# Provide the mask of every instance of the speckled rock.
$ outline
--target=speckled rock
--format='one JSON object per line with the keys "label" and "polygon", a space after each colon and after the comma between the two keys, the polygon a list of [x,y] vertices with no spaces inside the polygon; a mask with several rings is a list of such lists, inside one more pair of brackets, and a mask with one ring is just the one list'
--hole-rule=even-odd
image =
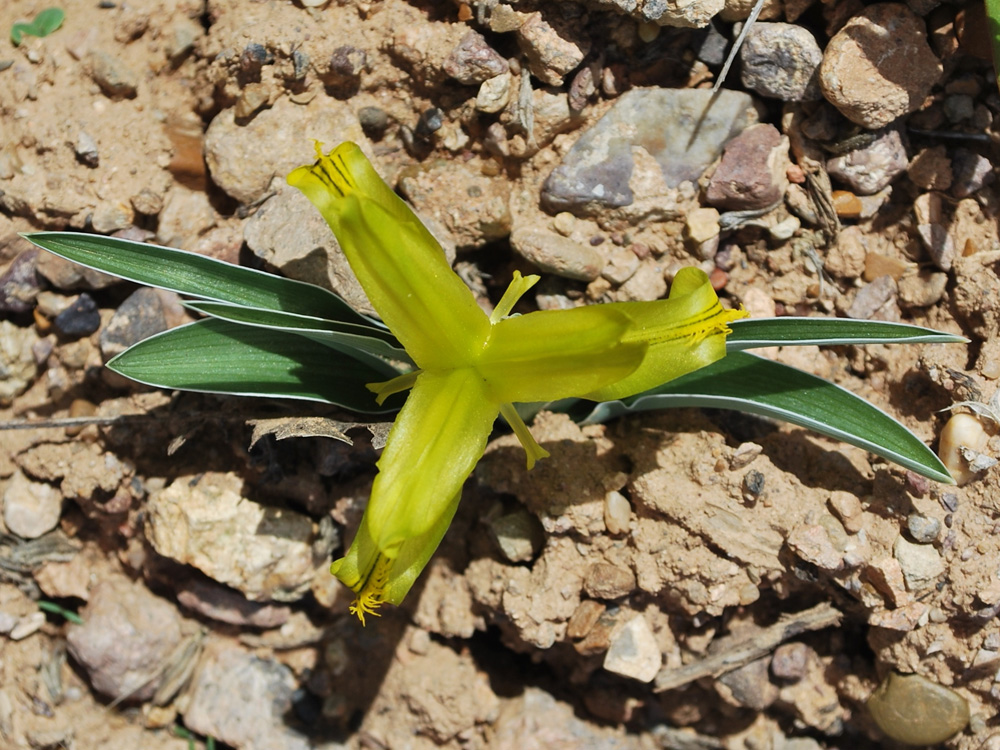
{"label": "speckled rock", "polygon": [[891,127],[883,130],[872,140],[864,145],[828,159],[826,165],[830,176],[849,187],[852,191],[860,195],[869,195],[879,192],[906,170],[909,160],[905,141],[901,130],[897,127]]}
{"label": "speckled rock", "polygon": [[406,170],[400,175],[398,186],[422,219],[430,219],[449,233],[451,242],[458,248],[476,248],[508,236],[511,230],[511,223],[509,182],[502,178],[490,178],[471,166],[458,161],[438,161]]}
{"label": "speckled rock", "polygon": [[262,260],[278,269],[287,277],[320,286],[335,292],[356,309],[369,314],[374,314],[368,299],[356,278],[333,233],[321,215],[300,191],[285,186],[275,196],[264,203],[247,222],[244,229],[244,238],[251,251]]}
{"label": "speckled rock", "polygon": [[788,185],[786,170],[790,163],[788,154],[789,140],[770,124],[758,124],[748,128],[730,141],[726,146],[720,163],[709,182],[705,195],[708,203],[722,210],[750,210],[766,208],[780,201]]}
{"label": "speckled rock", "polygon": [[149,288],[142,288],[133,293],[118,307],[99,337],[99,343],[102,355],[106,361],[141,340],[167,329],[166,315],[161,294],[156,290]]}
{"label": "speckled rock", "polygon": [[904,5],[896,3],[881,3],[868,6],[850,20],[831,39],[826,48],[820,70],[820,83],[824,96],[851,121],[871,129],[883,127],[899,117],[919,108],[941,75],[943,67],[928,45],[925,23]]}
{"label": "speckled rock", "polygon": [[12,313],[17,314],[29,311],[33,306],[36,297],[41,288],[41,279],[36,269],[36,262],[40,251],[36,249],[29,249],[20,253],[0,276],[0,313]]}
{"label": "speckled rock", "polygon": [[560,19],[558,13],[545,13],[536,10],[519,27],[516,33],[519,45],[527,60],[528,67],[532,74],[547,85],[561,86],[565,76],[579,65],[590,50],[591,43],[590,38],[579,25],[571,20]]}
{"label": "speckled rock", "polygon": [[49,484],[30,481],[19,471],[15,471],[3,493],[3,521],[9,531],[25,539],[33,539],[41,536],[55,528],[59,521],[62,509],[62,494],[57,488]]}
{"label": "speckled rock", "polygon": [[[346,102],[331,99],[326,106],[318,108],[302,108],[283,96],[272,107],[261,112],[244,126],[236,123],[234,110],[230,107],[214,117],[205,134],[205,159],[213,181],[230,196],[241,203],[251,203],[264,195],[275,176],[283,176],[296,167],[315,160],[315,151],[310,138],[321,140],[335,137],[337,142],[350,140],[363,144],[367,142],[353,107]],[[337,143],[326,143],[328,149]]]}
{"label": "speckled rock", "polygon": [[233,474],[205,473],[196,478],[182,477],[151,496],[147,506],[146,534],[158,553],[184,564],[190,564],[214,579],[240,590],[249,600],[297,601],[307,592],[316,570],[326,562],[324,556],[330,550],[317,550],[312,547],[317,535],[309,518],[293,511],[266,507],[242,496],[242,481]]}
{"label": "speckled rock", "polygon": [[590,4],[612,8],[623,12],[640,21],[652,22],[662,26],[700,28],[708,25],[712,18],[720,13],[725,6],[725,0],[695,0],[688,2],[681,0],[592,0]]}
{"label": "speckled rock", "polygon": [[95,689],[110,698],[126,698],[138,701],[148,700],[155,692],[167,661],[182,639],[181,618],[176,609],[164,600],[155,596],[143,585],[121,576],[97,583],[91,591],[88,605],[80,612],[84,625],[70,625],[67,637],[69,651],[75,660],[83,667]]}
{"label": "speckled rock", "polygon": [[818,68],[823,58],[823,54],[813,35],[803,26],[786,23],[757,22],[751,28],[740,51],[743,84],[763,96],[788,101],[812,101],[822,99],[818,79]]}
{"label": "speckled rock", "polygon": [[879,728],[892,739],[911,745],[926,746],[943,742],[965,728],[971,718],[967,701],[955,691],[916,674],[904,675],[892,671],[879,685],[868,700],[867,707]]}
{"label": "speckled rock", "polygon": [[723,89],[706,113],[713,94],[706,90],[634,89],[622,95],[602,118],[580,137],[543,184],[542,201],[552,211],[564,210],[579,214],[599,212],[606,209],[631,205],[638,199],[629,184],[636,166],[632,148],[641,147],[656,161],[667,188],[675,188],[684,181],[694,181],[719,156],[724,145],[757,120],[751,98],[743,93]]}
{"label": "speckled rock", "polygon": [[445,72],[452,78],[465,85],[473,85],[478,84],[507,72],[510,69],[506,59],[490,47],[483,36],[474,30],[469,30],[445,60],[443,66]]}
{"label": "speckled rock", "polygon": [[195,732],[245,750],[307,750],[312,745],[303,737],[289,728],[284,716],[291,710],[293,694],[297,686],[291,669],[271,659],[262,659],[238,648],[222,646],[208,654],[195,676],[184,717],[185,726]]}

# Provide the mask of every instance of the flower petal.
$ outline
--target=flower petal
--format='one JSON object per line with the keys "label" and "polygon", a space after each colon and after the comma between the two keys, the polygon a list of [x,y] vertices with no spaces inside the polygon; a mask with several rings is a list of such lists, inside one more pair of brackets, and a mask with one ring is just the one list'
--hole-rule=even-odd
{"label": "flower petal", "polygon": [[389,434],[386,446],[378,463],[379,473],[376,477],[366,514],[366,519],[372,538],[382,552],[394,558],[399,546],[407,539],[425,534],[433,528],[484,452],[487,440],[499,411],[499,404],[492,400],[476,372],[470,368],[447,371],[425,371],[420,374]]}
{"label": "flower petal", "polygon": [[300,167],[287,176],[289,184],[301,190],[326,218],[371,304],[421,369],[467,364],[480,353],[489,331],[489,321],[466,286],[452,270],[441,247],[412,211],[382,180],[356,144],[344,142],[324,157],[317,143],[318,159],[314,164]]}
{"label": "flower petal", "polygon": [[626,378],[585,395],[589,399],[603,401],[624,398],[657,386],[723,358],[726,352],[725,337],[729,333],[728,322],[748,316],[744,310],[727,310],[722,307],[707,275],[696,267],[687,267],[680,270],[675,277],[668,299],[646,302],[614,303],[608,306],[619,308],[632,321],[629,330],[622,338],[623,345],[642,342],[647,346],[641,365]]}

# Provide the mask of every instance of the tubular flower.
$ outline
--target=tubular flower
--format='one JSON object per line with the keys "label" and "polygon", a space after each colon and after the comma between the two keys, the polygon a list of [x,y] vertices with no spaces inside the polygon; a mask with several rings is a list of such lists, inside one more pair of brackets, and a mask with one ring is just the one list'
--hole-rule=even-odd
{"label": "tubular flower", "polygon": [[367,509],[347,554],[332,564],[332,572],[358,595],[350,610],[363,621],[385,602],[399,605],[439,544],[457,508],[463,484],[483,454],[496,417],[502,414],[526,449],[528,469],[549,453],[536,443],[512,404],[580,397],[603,401],[631,396],[723,358],[729,322],[747,313],[723,309],[705,273],[692,267],[678,272],[666,301],[614,303],[508,317],[516,302],[539,278],[517,274],[491,316],[486,315],[448,263],[442,249],[405,203],[383,182],[357,145],[345,142],[324,156],[317,142],[317,161],[292,171],[287,181],[306,195],[329,223],[372,305],[409,354],[418,369],[387,382],[368,385],[379,401],[394,393],[413,388],[388,435]]}

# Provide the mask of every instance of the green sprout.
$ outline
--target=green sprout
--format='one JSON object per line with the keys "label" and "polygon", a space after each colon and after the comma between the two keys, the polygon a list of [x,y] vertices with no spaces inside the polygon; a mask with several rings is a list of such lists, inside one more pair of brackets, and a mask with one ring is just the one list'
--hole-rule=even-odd
{"label": "green sprout", "polygon": [[638,411],[679,406],[720,407],[768,416],[803,426],[863,448],[938,481],[953,483],[945,466],[913,433],[866,401],[827,381],[744,351],[774,345],[963,342],[961,337],[903,324],[816,318],[745,319],[746,312],[724,309],[704,273],[693,267],[678,272],[666,300],[606,304],[511,316],[515,303],[538,279],[517,274],[489,317],[447,262],[441,248],[408,207],[383,181],[356,145],[345,143],[310,164],[294,170],[288,178],[326,218],[381,321],[362,315],[327,290],[177,250],[107,237],[61,232],[25,234],[35,244],[66,259],[137,282],[169,289],[193,298],[187,306],[207,317],[140,342],[108,362],[107,367],[138,382],[175,389],[318,400],[367,414],[397,411],[362,522],[346,555],[332,564],[332,572],[357,594],[351,610],[362,622],[384,603],[400,604],[436,549],[457,508],[463,484],[483,454],[497,416],[503,416],[526,450],[528,468],[550,454],[535,442],[514,405],[564,409],[583,421],[597,422]]}
{"label": "green sprout", "polygon": [[61,27],[65,17],[64,11],[56,7],[50,7],[39,12],[31,22],[17,22],[12,27],[10,35],[12,43],[16,46],[20,45],[24,35],[43,37],[47,36]]}
{"label": "green sprout", "polygon": [[85,624],[83,620],[78,614],[55,603],[50,601],[40,600],[37,603],[39,609],[45,612],[59,615],[69,622],[79,625]]}

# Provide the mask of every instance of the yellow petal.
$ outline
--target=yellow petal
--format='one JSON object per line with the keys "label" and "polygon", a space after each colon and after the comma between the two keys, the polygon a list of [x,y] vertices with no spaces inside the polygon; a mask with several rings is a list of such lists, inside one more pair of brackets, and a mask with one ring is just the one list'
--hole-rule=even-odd
{"label": "yellow petal", "polygon": [[422,535],[432,528],[483,454],[489,434],[499,411],[499,404],[491,399],[478,374],[470,368],[447,371],[425,371],[420,374],[389,434],[386,446],[378,462],[379,472],[375,479],[366,515],[373,540],[382,552],[394,557],[396,548],[408,538]]}
{"label": "yellow petal", "polygon": [[420,368],[450,367],[468,363],[480,353],[489,331],[489,319],[476,303],[474,297],[451,268],[440,245],[406,205],[382,180],[357,145],[345,142],[325,156],[319,151],[316,163],[295,169],[288,177],[289,184],[301,190],[320,211],[329,224],[374,309],[394,333]]}
{"label": "yellow petal", "polygon": [[421,372],[391,430],[382,456],[370,499],[357,534],[346,556],[333,564],[332,572],[359,595],[353,609],[360,618],[375,613],[379,602],[399,603],[432,555],[453,517],[464,483],[482,455],[499,410],[474,368],[463,368],[458,370]]}
{"label": "yellow petal", "polygon": [[630,320],[611,305],[595,305],[568,310],[540,311],[498,321],[478,365],[490,385],[497,400],[502,403],[545,401],[581,396],[628,376],[641,363],[645,348],[644,344],[621,345],[621,338],[628,331]]}
{"label": "yellow petal", "polygon": [[647,347],[640,366],[627,377],[587,394],[587,398],[600,401],[624,398],[644,391],[701,368],[724,357],[726,352],[725,335],[731,332],[727,323],[748,316],[744,310],[727,310],[722,307],[707,275],[698,268],[689,267],[680,270],[674,280],[668,299],[647,302],[615,303],[609,306],[621,308],[631,321],[628,332],[622,337],[622,345],[643,342]]}

